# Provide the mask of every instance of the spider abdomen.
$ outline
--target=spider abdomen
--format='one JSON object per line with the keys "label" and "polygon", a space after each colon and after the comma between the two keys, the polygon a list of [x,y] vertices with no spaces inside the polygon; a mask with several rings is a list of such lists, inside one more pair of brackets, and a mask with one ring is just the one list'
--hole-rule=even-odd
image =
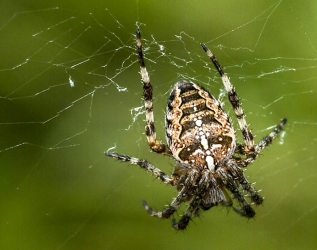
{"label": "spider abdomen", "polygon": [[230,123],[227,115],[222,109],[219,102],[207,91],[197,84],[183,80],[177,82],[173,88],[169,97],[166,112],[166,135],[168,144],[174,158],[184,168],[209,169],[213,171],[220,166],[233,154],[235,147],[235,136],[233,127]]}

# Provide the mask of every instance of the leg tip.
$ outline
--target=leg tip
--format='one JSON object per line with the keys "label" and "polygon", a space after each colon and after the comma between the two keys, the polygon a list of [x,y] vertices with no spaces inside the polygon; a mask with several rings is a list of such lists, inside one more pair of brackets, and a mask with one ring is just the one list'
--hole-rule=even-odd
{"label": "leg tip", "polygon": [[207,52],[208,49],[205,44],[201,43],[200,45],[205,52]]}
{"label": "leg tip", "polygon": [[136,31],[137,40],[138,39],[142,38],[141,37],[141,33],[139,27]]}
{"label": "leg tip", "polygon": [[240,209],[233,207],[234,211],[244,217],[251,218],[253,218],[255,216],[255,212],[251,206],[245,206],[247,207],[242,207],[244,208]]}

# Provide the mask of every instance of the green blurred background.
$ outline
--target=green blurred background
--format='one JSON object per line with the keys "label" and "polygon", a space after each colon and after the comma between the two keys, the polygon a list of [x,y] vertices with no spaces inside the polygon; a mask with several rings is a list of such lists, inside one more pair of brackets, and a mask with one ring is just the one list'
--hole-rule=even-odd
{"label": "green blurred background", "polygon": [[[0,249],[283,249],[316,249],[317,200],[316,195],[316,157],[317,129],[316,72],[317,38],[316,34],[317,1],[228,1],[78,1],[1,1],[0,6],[0,103],[0,191]],[[150,152],[144,134],[144,115],[142,111],[142,91],[135,52],[134,32],[138,26],[142,31],[147,66],[154,86],[156,124],[158,136],[164,140],[164,111],[168,94],[172,85],[180,78],[190,79],[204,85],[218,98],[222,88],[221,80],[198,44],[203,41],[215,53],[228,74],[240,97],[257,142],[271,130],[283,117],[287,117],[289,121],[284,131],[245,173],[266,198],[263,206],[256,208],[257,217],[249,221],[221,207],[214,208],[194,219],[185,232],[177,232],[172,229],[170,220],[153,219],[142,209],[141,200],[145,199],[153,208],[162,209],[178,192],[138,168],[105,157],[103,153],[108,149],[148,160],[169,174],[175,164],[172,160]],[[237,123],[227,99],[223,97],[224,107]]]}

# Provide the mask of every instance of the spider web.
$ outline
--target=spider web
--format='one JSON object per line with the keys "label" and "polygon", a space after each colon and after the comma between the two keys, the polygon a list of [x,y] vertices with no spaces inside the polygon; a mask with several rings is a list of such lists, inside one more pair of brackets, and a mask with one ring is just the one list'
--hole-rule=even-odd
{"label": "spider web", "polygon": [[[1,163],[0,186],[2,191],[1,202],[1,249],[130,249],[132,244],[140,249],[210,248],[211,243],[219,249],[228,248],[242,249],[254,247],[276,249],[312,249],[316,247],[315,227],[317,204],[315,194],[317,173],[314,169],[316,164],[317,118],[316,113],[316,52],[317,39],[314,26],[317,8],[315,1],[281,1],[193,1],[176,1],[169,3],[143,1],[114,3],[87,2],[47,3],[1,3],[0,28],[2,53],[0,68],[1,87],[0,154]],[[263,206],[258,207],[256,219],[248,221],[221,207],[213,208],[192,221],[186,233],[175,234],[171,229],[169,220],[161,221],[147,216],[140,202],[143,198],[156,209],[161,209],[177,194],[174,188],[166,186],[136,167],[120,163],[104,156],[103,151],[111,150],[148,160],[166,173],[170,173],[174,164],[172,160],[149,152],[144,133],[144,114],[139,69],[135,52],[135,28],[141,28],[146,64],[154,89],[154,105],[155,121],[158,137],[164,140],[164,111],[169,91],[177,79],[187,79],[201,84],[220,100],[232,119],[240,142],[241,137],[234,114],[224,92],[220,78],[198,43],[204,42],[217,57],[229,76],[241,100],[256,142],[271,131],[281,118],[288,117],[288,123],[283,132],[245,173],[266,198]]]}

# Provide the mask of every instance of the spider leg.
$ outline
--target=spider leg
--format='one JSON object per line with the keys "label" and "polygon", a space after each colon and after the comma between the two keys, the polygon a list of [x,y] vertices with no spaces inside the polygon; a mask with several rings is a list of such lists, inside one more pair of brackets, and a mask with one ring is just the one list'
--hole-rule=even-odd
{"label": "spider leg", "polygon": [[241,215],[245,217],[251,218],[254,217],[255,213],[254,209],[251,206],[246,200],[242,194],[239,190],[239,186],[237,185],[236,180],[231,174],[229,169],[226,169],[222,167],[217,170],[217,171],[221,179],[224,184],[231,192],[236,200],[237,200],[241,207],[241,209],[240,209],[233,207],[234,211]]}
{"label": "spider leg", "polygon": [[199,175],[197,171],[193,170],[193,171],[189,172],[183,184],[181,185],[183,186],[177,196],[168,207],[163,210],[162,212],[154,210],[143,200],[142,203],[144,207],[148,212],[151,216],[153,216],[161,218],[168,218],[180,207],[181,203],[185,201],[188,197],[191,197],[192,189],[193,188],[192,183],[195,183]]}
{"label": "spider leg", "polygon": [[265,136],[256,146],[255,144],[255,151],[251,154],[245,150],[245,145],[243,144],[238,144],[236,149],[236,153],[247,155],[247,158],[245,159],[240,158],[236,158],[239,165],[239,166],[244,167],[248,166],[248,165],[254,161],[260,152],[272,143],[273,139],[277,137],[278,133],[282,130],[288,120],[285,118],[280,121],[280,122],[269,135]]}
{"label": "spider leg", "polygon": [[140,30],[138,29],[136,33],[136,41],[138,57],[139,58],[140,70],[143,86],[143,95],[145,104],[146,118],[145,134],[146,134],[149,146],[153,151],[171,156],[171,153],[169,148],[167,145],[156,139],[156,135],[154,123],[153,103],[152,98],[153,90],[147,70],[145,64],[143,55]]}
{"label": "spider leg", "polygon": [[228,98],[233,108],[239,124],[240,129],[242,133],[245,143],[245,145],[242,144],[238,145],[238,151],[243,152],[243,154],[247,156],[246,162],[244,164],[246,166],[255,160],[260,151],[264,149],[267,146],[272,143],[272,141],[281,130],[286,123],[287,120],[284,118],[271,133],[271,134],[263,138],[261,142],[258,145],[254,146],[253,136],[251,132],[248,127],[245,117],[245,115],[238,97],[228,77],[223,70],[216,58],[207,47],[203,44],[200,45],[214,64],[222,79],[222,81],[228,94]]}
{"label": "spider leg", "polygon": [[140,159],[132,157],[126,155],[122,155],[117,153],[107,152],[105,152],[105,155],[112,157],[125,162],[129,162],[130,164],[137,165],[146,170],[152,173],[163,182],[174,186],[174,179],[169,176],[163,172],[159,169],[155,167],[147,161],[143,159]]}
{"label": "spider leg", "polygon": [[263,197],[259,195],[258,191],[254,189],[252,185],[248,182],[244,175],[242,170],[233,162],[227,162],[228,166],[230,166],[230,172],[233,177],[238,181],[243,189],[244,190],[248,193],[248,196],[250,196],[251,201],[258,205],[262,204],[262,203],[264,199]]}
{"label": "spider leg", "polygon": [[186,188],[184,186],[183,189],[179,192],[177,196],[172,202],[169,206],[162,211],[157,211],[153,209],[149,206],[145,200],[142,201],[142,203],[146,211],[152,216],[154,216],[160,218],[168,218],[179,208],[181,204],[184,200],[184,196]]}
{"label": "spider leg", "polygon": [[201,198],[197,196],[192,200],[192,201],[187,209],[180,220],[177,223],[175,219],[172,220],[172,225],[174,229],[179,230],[184,230],[187,226],[192,217],[194,217],[198,215],[199,207],[201,202]]}
{"label": "spider leg", "polygon": [[236,116],[245,142],[247,147],[247,151],[254,152],[254,143],[253,136],[251,132],[248,127],[247,123],[245,119],[245,115],[238,97],[228,77],[223,70],[221,66],[214,55],[211,52],[204,44],[201,44],[201,46],[213,63],[220,75],[222,79],[223,84],[228,94],[228,98],[234,110]]}
{"label": "spider leg", "polygon": [[224,187],[222,188],[221,189],[223,193],[225,198],[222,204],[224,207],[232,207],[233,203],[233,202],[229,194],[225,188]]}
{"label": "spider leg", "polygon": [[273,140],[278,134],[282,129],[286,123],[287,121],[287,119],[285,118],[281,120],[281,121],[274,129],[271,133],[263,138],[255,147],[255,153],[258,154],[266,147],[271,144]]}

